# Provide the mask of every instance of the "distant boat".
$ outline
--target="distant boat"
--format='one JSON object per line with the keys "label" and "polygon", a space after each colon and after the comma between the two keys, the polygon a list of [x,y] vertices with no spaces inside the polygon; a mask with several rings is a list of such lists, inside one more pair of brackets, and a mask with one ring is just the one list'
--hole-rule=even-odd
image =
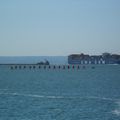
{"label": "distant boat", "polygon": [[49,61],[47,60],[44,61],[46,62],[42,62],[42,61],[37,63],[37,65],[50,65]]}

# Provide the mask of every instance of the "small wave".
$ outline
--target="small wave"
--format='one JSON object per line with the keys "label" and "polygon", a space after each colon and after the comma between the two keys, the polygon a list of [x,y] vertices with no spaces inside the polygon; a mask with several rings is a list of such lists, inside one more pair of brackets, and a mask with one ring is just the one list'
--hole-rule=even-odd
{"label": "small wave", "polygon": [[120,116],[120,100],[114,103],[118,104],[117,105],[116,109],[112,111],[112,113],[118,116]]}
{"label": "small wave", "polygon": [[31,94],[27,94],[13,93],[7,93],[1,92],[0,95],[6,95],[19,96],[30,97],[39,98],[43,98],[56,99],[62,99],[66,97],[60,96],[51,96],[39,95]]}
{"label": "small wave", "polygon": [[0,91],[8,91],[8,89],[0,89]]}
{"label": "small wave", "polygon": [[113,109],[112,113],[118,116],[120,116],[120,110],[118,109],[114,110]]}
{"label": "small wave", "polygon": [[103,97],[90,96],[90,97],[87,98],[96,99],[104,100],[111,101],[116,101],[120,99],[109,98]]}
{"label": "small wave", "polygon": [[[116,99],[103,97],[89,96],[84,97],[76,96],[50,96],[44,95],[30,94],[24,94],[13,92],[15,93],[8,93],[10,92],[7,93],[3,91],[3,92],[0,93],[0,95],[6,95],[19,96],[29,97],[38,98],[42,98],[55,99],[96,99],[100,100],[113,101],[115,102],[119,100],[120,99]],[[119,101],[119,105],[120,107],[120,103]]]}
{"label": "small wave", "polygon": [[113,114],[117,116],[120,116],[120,99],[116,99],[103,97],[91,96],[79,97],[81,96],[50,96],[44,95],[30,94],[23,94],[15,92],[13,93],[2,91],[1,93],[0,91],[0,95],[6,95],[15,96],[13,97],[17,96],[28,97],[32,98],[47,99],[76,99],[74,100],[79,99],[87,99],[96,100],[111,101],[111,102],[116,104],[117,105],[115,109],[112,111],[110,112]]}

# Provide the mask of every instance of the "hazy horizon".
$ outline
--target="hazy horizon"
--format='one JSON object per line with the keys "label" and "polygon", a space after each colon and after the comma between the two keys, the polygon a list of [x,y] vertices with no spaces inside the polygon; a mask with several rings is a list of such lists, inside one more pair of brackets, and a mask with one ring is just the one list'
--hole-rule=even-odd
{"label": "hazy horizon", "polygon": [[89,54],[93,55],[93,54],[97,55],[102,53],[107,52],[115,54],[120,54],[120,0],[63,0],[59,1],[53,0],[19,0],[21,1],[13,0],[6,0],[4,1],[0,1],[0,56],[67,56],[70,54],[77,53],[75,54],[82,53]]}
{"label": "hazy horizon", "polygon": [[115,53],[105,52],[98,54],[100,53],[96,54],[92,53],[94,54],[91,53],[91,54],[80,52],[82,53],[70,53],[66,55],[0,55],[0,57],[68,57],[70,55],[74,54],[78,54],[91,55],[102,55],[104,53],[111,53],[109,54],[113,55],[115,54],[120,55],[120,53]]}

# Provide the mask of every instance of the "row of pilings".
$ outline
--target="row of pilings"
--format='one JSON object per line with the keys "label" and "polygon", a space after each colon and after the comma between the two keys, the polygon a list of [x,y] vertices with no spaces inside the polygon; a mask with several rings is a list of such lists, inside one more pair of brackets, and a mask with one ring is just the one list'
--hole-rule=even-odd
{"label": "row of pilings", "polygon": [[[10,65],[10,69],[12,70],[17,69],[48,69],[46,70],[50,69],[54,69],[52,70],[59,69],[59,70],[62,69],[62,70],[69,69],[67,70],[71,69],[75,70],[75,69],[79,70],[80,69],[87,69],[88,67],[88,66],[83,66],[85,65],[81,66],[83,65]],[[90,67],[88,68],[95,69],[95,67],[93,66],[89,66]]]}

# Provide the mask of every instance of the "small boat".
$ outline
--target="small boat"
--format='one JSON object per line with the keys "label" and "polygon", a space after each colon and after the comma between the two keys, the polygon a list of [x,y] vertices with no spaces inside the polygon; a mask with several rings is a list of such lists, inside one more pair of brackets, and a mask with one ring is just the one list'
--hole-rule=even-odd
{"label": "small boat", "polygon": [[42,62],[42,61],[37,63],[37,65],[50,65],[49,61],[47,60],[44,61],[46,62]]}

